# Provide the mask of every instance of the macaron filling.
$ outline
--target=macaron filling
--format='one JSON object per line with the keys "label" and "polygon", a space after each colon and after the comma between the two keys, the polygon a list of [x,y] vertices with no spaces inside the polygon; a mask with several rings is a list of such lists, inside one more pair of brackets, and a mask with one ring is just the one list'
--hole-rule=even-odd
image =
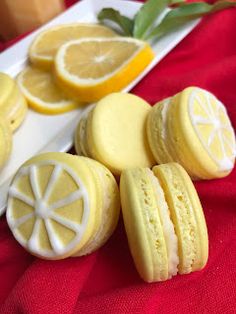
{"label": "macaron filling", "polygon": [[78,126],[77,131],[75,132],[77,132],[75,140],[76,144],[75,143],[76,149],[78,154],[82,154],[83,156],[90,157],[91,155],[88,148],[87,141],[87,131],[86,133],[87,125],[87,121],[89,113],[93,110],[95,105],[92,105],[85,109],[81,116]]}
{"label": "macaron filling", "polygon": [[163,229],[164,236],[166,245],[168,257],[168,279],[177,274],[178,270],[179,259],[178,252],[178,240],[175,231],[173,223],[171,219],[169,210],[168,205],[165,199],[165,195],[158,179],[149,168],[147,170],[150,178],[155,192],[157,207],[160,217]]}

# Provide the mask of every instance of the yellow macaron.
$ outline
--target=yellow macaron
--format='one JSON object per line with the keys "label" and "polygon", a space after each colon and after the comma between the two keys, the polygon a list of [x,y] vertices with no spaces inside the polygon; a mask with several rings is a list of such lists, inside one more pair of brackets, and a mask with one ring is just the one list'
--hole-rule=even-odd
{"label": "yellow macaron", "polygon": [[24,119],[26,115],[28,107],[27,103],[24,97],[20,91],[15,81],[8,75],[4,73],[0,73],[0,116],[8,121],[13,132],[20,126]]}
{"label": "yellow macaron", "polygon": [[149,143],[153,154],[157,163],[178,162],[185,168],[192,178],[199,179],[209,179],[223,177],[229,174],[232,170],[234,166],[236,153],[236,147],[235,134],[230,121],[225,107],[214,95],[207,91],[196,87],[189,87],[174,96],[157,103],[149,114],[147,124],[147,131]]}
{"label": "yellow macaron", "polygon": [[21,167],[16,174],[10,186],[7,209],[7,222],[16,240],[27,250],[34,255],[44,259],[61,259],[73,255],[85,255],[99,248],[109,238],[117,223],[120,209],[118,187],[114,178],[108,169],[94,161],[84,157],[75,156],[65,153],[45,153],[32,158]]}
{"label": "yellow macaron", "polygon": [[191,179],[182,166],[176,163],[169,163],[153,167],[153,171],[147,168],[140,168],[128,169],[123,172],[121,176],[120,187],[122,210],[125,227],[131,252],[137,269],[141,277],[148,282],[163,281],[168,279],[177,274],[185,274],[202,269],[206,264],[208,257],[208,239],[206,223],[200,201]]}
{"label": "yellow macaron", "polygon": [[81,119],[75,135],[75,147],[78,154],[83,154],[101,162],[115,174],[119,176],[124,169],[134,167],[150,167],[154,165],[154,159],[148,145],[146,130],[146,122],[148,114],[151,110],[151,106],[140,97],[127,93],[114,93],[105,97],[98,102],[95,107],[90,110]]}
{"label": "yellow macaron", "polygon": [[9,125],[7,121],[5,120],[0,116],[0,171],[4,165],[7,161],[10,155],[12,148],[12,133]]}

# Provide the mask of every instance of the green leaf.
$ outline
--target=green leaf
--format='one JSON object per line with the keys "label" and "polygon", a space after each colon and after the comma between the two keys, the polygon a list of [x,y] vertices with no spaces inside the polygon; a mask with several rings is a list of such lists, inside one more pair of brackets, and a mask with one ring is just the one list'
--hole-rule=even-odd
{"label": "green leaf", "polygon": [[183,0],[170,0],[169,3],[169,5],[175,5],[180,3],[184,3],[187,1]]}
{"label": "green leaf", "polygon": [[98,19],[101,21],[108,20],[112,21],[118,25],[123,31],[125,36],[132,36],[133,34],[133,30],[134,24],[133,20],[125,16],[122,16],[119,11],[116,10],[111,8],[105,8],[101,10],[98,15]]}
{"label": "green leaf", "polygon": [[169,2],[169,0],[148,0],[147,2],[143,4],[141,8],[136,15],[134,21],[134,27],[133,36],[137,38],[144,38],[147,32],[153,24],[155,20],[159,17],[168,6]]}
{"label": "green leaf", "polygon": [[189,21],[211,13],[224,9],[236,6],[236,2],[224,1],[219,1],[212,5],[202,2],[180,4],[179,7],[173,9],[167,14],[159,25],[155,27],[149,35],[147,39],[155,38],[159,38],[167,33],[168,33],[183,25]]}

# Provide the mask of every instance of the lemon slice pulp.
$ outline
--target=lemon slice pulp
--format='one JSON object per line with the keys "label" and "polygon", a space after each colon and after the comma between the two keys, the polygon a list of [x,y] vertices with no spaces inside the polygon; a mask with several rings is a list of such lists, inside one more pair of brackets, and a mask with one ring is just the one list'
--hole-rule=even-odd
{"label": "lemon slice pulp", "polygon": [[74,101],[69,99],[60,88],[58,88],[54,82],[52,74],[48,72],[29,66],[19,74],[17,80],[20,88],[27,100],[30,106],[35,110],[42,113],[52,114],[56,114],[66,112],[74,109],[78,107],[78,103]]}
{"label": "lemon slice pulp", "polygon": [[154,54],[150,46],[146,43],[137,39],[120,37],[112,38],[86,38],[79,40],[68,42],[59,49],[55,59],[55,69],[56,79],[59,85],[69,94],[85,102],[90,102],[98,100],[109,93],[119,91],[126,86],[141,73],[154,57]]}

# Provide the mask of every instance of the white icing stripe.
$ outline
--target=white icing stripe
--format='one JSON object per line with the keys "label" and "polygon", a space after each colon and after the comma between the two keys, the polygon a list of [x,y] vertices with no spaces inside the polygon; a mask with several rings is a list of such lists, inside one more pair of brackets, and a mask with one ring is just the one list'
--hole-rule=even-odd
{"label": "white icing stripe", "polygon": [[209,147],[212,143],[213,141],[216,136],[216,132],[218,131],[215,130],[213,131],[212,132],[209,137],[208,140],[208,144],[207,142],[208,146]]}
{"label": "white icing stripe", "polygon": [[64,246],[63,244],[56,235],[55,230],[53,228],[49,219],[45,219],[44,222],[45,222],[45,226],[47,231],[50,243],[53,249],[56,254],[61,254],[64,250]]}
{"label": "white icing stripe", "polygon": [[157,210],[160,216],[167,250],[168,260],[168,279],[177,274],[178,270],[179,259],[178,252],[178,241],[177,236],[175,232],[173,223],[170,217],[170,214],[167,202],[166,202],[164,193],[162,189],[158,179],[149,168],[148,170],[148,174],[154,187],[157,205]]}
{"label": "white icing stripe", "polygon": [[39,231],[40,223],[40,219],[37,218],[35,221],[34,227],[30,238],[27,244],[27,245],[30,250],[38,252],[40,248],[39,245]]}
{"label": "white icing stripe", "polygon": [[40,197],[40,190],[37,178],[37,173],[36,166],[32,166],[31,168],[30,166],[30,181],[33,192],[36,200],[38,200]]}
{"label": "white icing stripe", "polygon": [[161,113],[162,120],[163,124],[163,127],[161,131],[161,136],[164,141],[166,139],[166,135],[167,121],[167,113],[169,106],[169,105],[171,101],[171,97],[168,98],[163,101],[163,107]]}
{"label": "white icing stripe", "polygon": [[203,124],[206,125],[212,124],[212,121],[203,117],[195,115],[193,119],[194,119],[195,123],[199,124]]}
{"label": "white icing stripe", "polygon": [[31,218],[34,217],[34,213],[30,213],[28,214],[23,216],[17,219],[13,219],[13,217],[10,223],[11,227],[14,229],[18,228],[21,225]]}
{"label": "white icing stripe", "polygon": [[9,191],[9,195],[10,197],[18,199],[28,205],[32,207],[34,207],[35,203],[34,200],[31,199],[27,196],[21,192],[16,189],[16,188],[12,186],[13,187],[10,187]]}
{"label": "white icing stripe", "polygon": [[80,225],[74,222],[59,215],[55,213],[53,213],[52,215],[51,213],[50,219],[56,220],[55,221],[69,229],[74,231],[74,232],[78,233],[82,230],[81,229]]}
{"label": "white icing stripe", "polygon": [[62,166],[57,164],[54,168],[53,173],[52,173],[49,181],[45,191],[44,197],[44,201],[47,201],[52,191],[53,187],[59,176],[62,170]]}
{"label": "white icing stripe", "polygon": [[78,191],[73,192],[69,195],[63,199],[60,200],[50,205],[50,209],[52,210],[66,206],[80,199],[83,195],[82,191],[80,190],[76,190]]}

